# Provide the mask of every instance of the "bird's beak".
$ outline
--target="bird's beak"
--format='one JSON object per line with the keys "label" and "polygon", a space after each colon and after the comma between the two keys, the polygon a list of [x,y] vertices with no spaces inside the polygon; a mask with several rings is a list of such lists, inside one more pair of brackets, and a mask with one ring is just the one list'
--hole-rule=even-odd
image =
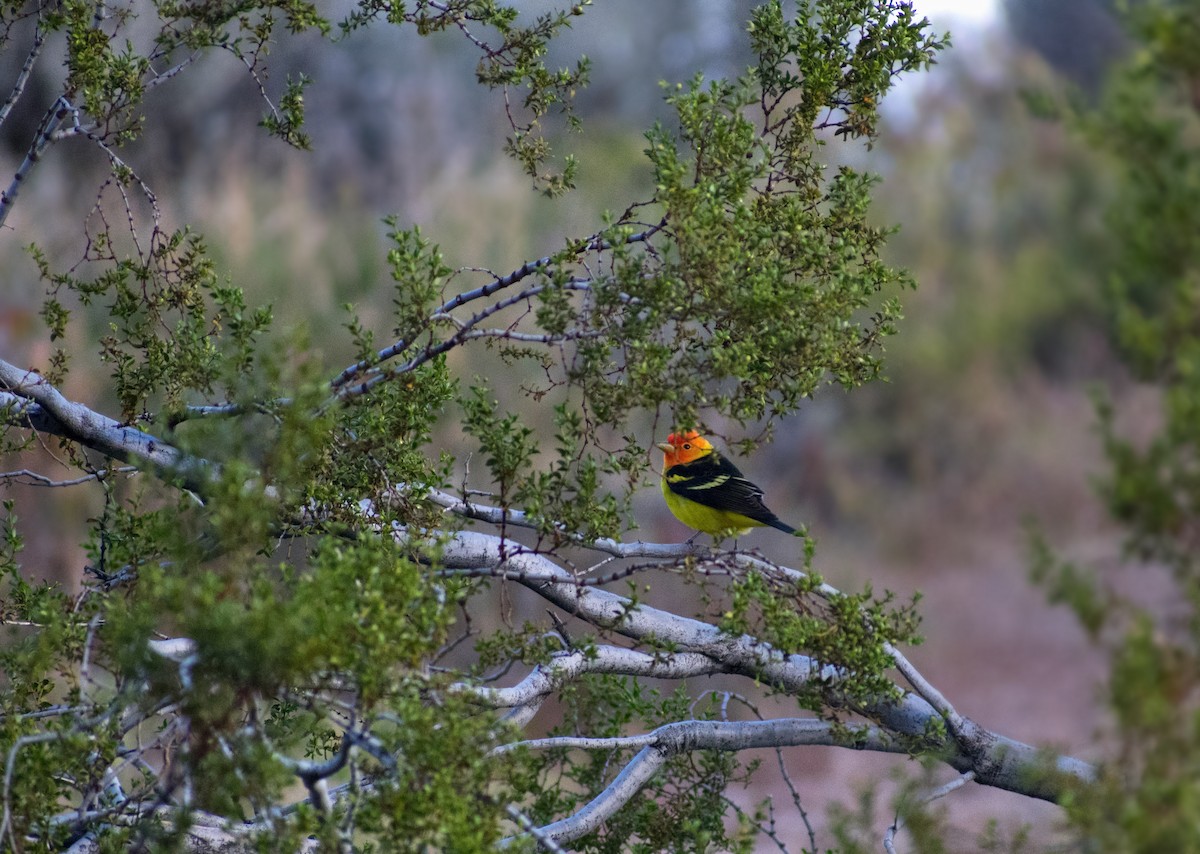
{"label": "bird's beak", "polygon": [[667,453],[671,453],[675,450],[673,446],[668,443],[662,442],[660,443],[656,443],[656,446],[663,451]]}

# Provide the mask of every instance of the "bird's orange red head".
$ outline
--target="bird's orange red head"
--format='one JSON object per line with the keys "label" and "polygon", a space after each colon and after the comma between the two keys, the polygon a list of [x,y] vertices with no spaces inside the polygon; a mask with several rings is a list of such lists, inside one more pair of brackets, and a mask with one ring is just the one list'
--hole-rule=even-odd
{"label": "bird's orange red head", "polygon": [[714,447],[695,430],[669,434],[666,442],[656,444],[664,453],[664,471],[675,465],[687,464],[712,452]]}

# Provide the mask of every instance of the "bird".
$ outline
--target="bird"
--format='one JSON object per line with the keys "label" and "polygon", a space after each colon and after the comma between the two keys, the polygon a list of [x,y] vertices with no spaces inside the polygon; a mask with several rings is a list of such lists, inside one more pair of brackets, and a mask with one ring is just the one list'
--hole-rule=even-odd
{"label": "bird", "polygon": [[741,536],[755,527],[772,527],[789,534],[798,534],[797,529],[778,518],[764,503],[762,489],[747,479],[735,465],[716,451],[712,444],[695,430],[669,434],[666,442],[656,444],[664,453],[662,489],[667,505],[678,520],[699,532],[713,535],[715,542],[730,536]]}

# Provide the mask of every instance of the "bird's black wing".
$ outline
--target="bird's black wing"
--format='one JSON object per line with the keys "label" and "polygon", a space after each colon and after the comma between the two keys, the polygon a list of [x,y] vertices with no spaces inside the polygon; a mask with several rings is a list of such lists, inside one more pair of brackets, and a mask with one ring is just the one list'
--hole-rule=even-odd
{"label": "bird's black wing", "polygon": [[676,494],[715,509],[738,513],[766,525],[790,532],[795,531],[765,506],[762,489],[744,477],[733,463],[715,452],[689,463],[673,466],[665,472],[668,488]]}

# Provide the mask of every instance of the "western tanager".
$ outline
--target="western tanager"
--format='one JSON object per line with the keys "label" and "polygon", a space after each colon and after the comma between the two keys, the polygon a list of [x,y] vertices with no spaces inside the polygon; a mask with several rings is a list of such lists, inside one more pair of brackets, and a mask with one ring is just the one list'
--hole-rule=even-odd
{"label": "western tanager", "polygon": [[734,464],[719,454],[707,440],[693,430],[680,433],[672,433],[665,442],[657,445],[664,453],[662,490],[668,506],[674,515],[687,526],[720,538],[744,534],[754,527],[771,526],[787,533],[796,533],[796,529],[782,521],[763,504],[763,491],[744,477]]}

